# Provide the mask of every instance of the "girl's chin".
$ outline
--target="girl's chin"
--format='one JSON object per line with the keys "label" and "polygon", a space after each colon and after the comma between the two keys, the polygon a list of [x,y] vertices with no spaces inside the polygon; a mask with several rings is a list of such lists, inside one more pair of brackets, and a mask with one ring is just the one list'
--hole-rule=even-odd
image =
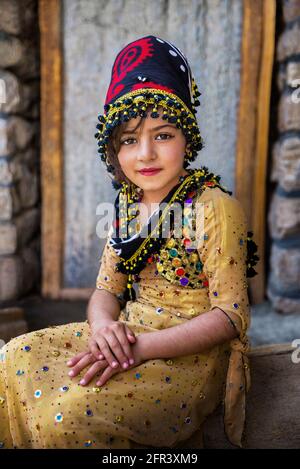
{"label": "girl's chin", "polygon": [[165,183],[161,177],[157,174],[158,175],[148,176],[142,176],[137,179],[136,182],[137,185],[142,188],[153,187],[161,187],[165,185]]}

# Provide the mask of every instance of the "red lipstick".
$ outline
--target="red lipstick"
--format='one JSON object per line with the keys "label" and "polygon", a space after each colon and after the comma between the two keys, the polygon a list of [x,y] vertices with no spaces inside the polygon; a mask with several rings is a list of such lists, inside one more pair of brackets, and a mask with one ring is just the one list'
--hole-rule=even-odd
{"label": "red lipstick", "polygon": [[141,170],[139,170],[139,173],[146,176],[149,176],[157,174],[160,170],[161,172],[161,168],[144,168]]}

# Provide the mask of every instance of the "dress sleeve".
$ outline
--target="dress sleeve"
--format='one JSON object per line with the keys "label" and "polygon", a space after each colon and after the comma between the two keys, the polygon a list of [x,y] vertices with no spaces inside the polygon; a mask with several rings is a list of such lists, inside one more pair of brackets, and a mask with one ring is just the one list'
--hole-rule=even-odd
{"label": "dress sleeve", "polygon": [[247,289],[246,273],[247,241],[247,220],[243,209],[239,201],[232,196],[216,188],[206,188],[202,203],[199,197],[201,203],[196,205],[196,235],[198,252],[203,265],[203,269],[208,281],[208,293],[212,309],[216,307],[221,309],[236,328],[240,339],[243,339],[250,325],[250,308]]}
{"label": "dress sleeve", "polygon": [[102,253],[101,262],[96,281],[96,289],[104,289],[116,295],[120,299],[126,287],[128,275],[124,274],[121,272],[116,272],[115,269],[116,263],[120,261],[120,259],[113,248],[109,243],[110,242],[112,231],[112,226],[108,234],[107,240]]}

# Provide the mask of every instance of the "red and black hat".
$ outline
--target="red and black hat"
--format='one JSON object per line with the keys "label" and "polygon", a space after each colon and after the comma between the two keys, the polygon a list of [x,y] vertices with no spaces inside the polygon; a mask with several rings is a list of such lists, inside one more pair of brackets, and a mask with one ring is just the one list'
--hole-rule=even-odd
{"label": "red and black hat", "polygon": [[98,141],[98,151],[109,172],[114,173],[114,167],[107,162],[107,144],[115,127],[120,124],[138,116],[146,117],[146,110],[148,105],[154,105],[150,116],[154,118],[159,117],[158,106],[163,108],[162,118],[182,129],[187,141],[190,145],[190,153],[186,156],[184,164],[185,169],[196,158],[197,154],[204,146],[196,118],[197,108],[200,104],[197,98],[201,95],[193,78],[189,64],[185,56],[175,45],[164,39],[149,35],[136,40],[125,46],[117,55],[113,65],[110,84],[108,89],[104,106],[104,113],[98,116],[97,132],[95,136]]}

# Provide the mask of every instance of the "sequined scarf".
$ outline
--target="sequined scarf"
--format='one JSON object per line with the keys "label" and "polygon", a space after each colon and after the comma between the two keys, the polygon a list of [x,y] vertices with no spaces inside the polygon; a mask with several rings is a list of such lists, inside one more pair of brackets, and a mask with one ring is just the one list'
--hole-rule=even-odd
{"label": "sequined scarf", "polygon": [[[228,190],[220,184],[220,176],[209,172],[207,167],[203,166],[198,169],[187,169],[188,174],[181,177],[181,181],[171,189],[165,198],[159,203],[159,207],[153,212],[149,218],[148,223],[138,232],[130,236],[130,225],[137,214],[136,207],[136,200],[131,200],[126,190],[125,185],[119,192],[114,205],[114,219],[113,224],[114,232],[111,238],[111,244],[121,260],[115,265],[115,270],[124,273],[128,275],[127,286],[123,296],[124,300],[134,300],[136,297],[132,282],[138,282],[140,278],[137,274],[149,263],[154,262],[161,248],[166,242],[174,227],[174,213],[170,209],[173,203],[179,204],[183,210],[185,204],[192,202],[193,198],[204,190],[206,186],[213,187],[219,187],[222,191],[232,195],[232,192]],[[259,258],[255,254],[257,247],[255,243],[251,240],[252,232],[247,231],[247,276],[250,277],[257,274],[253,268]],[[164,226],[168,217],[169,226],[168,233],[166,235]],[[125,233],[126,237],[120,237]]]}

